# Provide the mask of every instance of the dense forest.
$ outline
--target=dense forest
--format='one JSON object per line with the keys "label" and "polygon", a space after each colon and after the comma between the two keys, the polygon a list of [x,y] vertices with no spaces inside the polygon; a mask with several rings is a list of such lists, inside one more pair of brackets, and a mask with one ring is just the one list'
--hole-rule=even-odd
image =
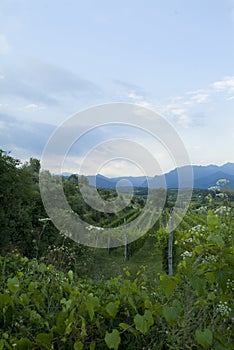
{"label": "dense forest", "polygon": [[[181,222],[179,211],[173,214],[172,210],[178,193],[178,189],[170,189],[165,193],[166,199],[163,211],[156,223],[152,225],[147,218],[143,219],[144,231],[140,238],[124,246],[103,249],[85,246],[75,242],[58,230],[53,224],[45,210],[40,193],[39,183],[40,161],[33,158],[23,164],[1,149],[0,154],[0,221],[1,229],[0,252],[0,349],[142,349],[232,349],[234,341],[232,330],[234,318],[233,298],[234,236],[233,203],[234,193],[222,180],[211,190],[194,190],[189,209]],[[143,210],[148,195],[156,207],[164,189],[150,191],[136,188],[130,203],[118,213],[105,213],[95,210],[85,202],[79,189],[77,175],[62,178],[63,187],[67,200],[73,210],[92,227],[122,227],[124,222],[129,223],[136,219]],[[173,226],[172,273],[168,270],[169,228]],[[98,192],[103,199],[110,201],[117,196],[116,190],[98,188]],[[57,175],[51,175],[56,182]],[[83,176],[82,181],[87,181]]]}

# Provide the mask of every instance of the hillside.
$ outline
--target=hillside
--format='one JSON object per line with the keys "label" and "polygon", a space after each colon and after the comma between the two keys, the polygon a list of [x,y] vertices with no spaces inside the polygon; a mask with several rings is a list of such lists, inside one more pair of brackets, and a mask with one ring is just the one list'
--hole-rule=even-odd
{"label": "hillside", "polygon": [[[100,187],[108,189],[115,188],[118,182],[122,180],[127,180],[126,185],[127,186],[129,182],[135,187],[141,188],[148,187],[152,189],[157,188],[178,188],[178,168],[177,168],[163,175],[157,175],[154,177],[148,177],[143,176],[135,177],[132,176],[109,178],[100,174],[87,176],[90,185],[96,187]],[[229,181],[228,186],[234,190],[234,163],[229,162],[221,166],[215,165],[201,166],[203,165],[192,165],[193,177],[193,188],[202,189],[207,189],[215,184],[218,179],[223,178],[227,179]],[[186,174],[187,172],[189,177],[190,166],[185,166],[179,169],[182,174],[186,180]],[[182,187],[189,187],[189,183],[184,182]],[[68,173],[62,175],[65,177],[68,177]],[[124,186],[123,181],[121,186]]]}

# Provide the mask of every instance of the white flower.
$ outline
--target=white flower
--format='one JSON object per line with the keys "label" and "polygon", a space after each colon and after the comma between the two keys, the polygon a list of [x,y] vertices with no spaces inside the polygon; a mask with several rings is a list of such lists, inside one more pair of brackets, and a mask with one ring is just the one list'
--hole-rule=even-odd
{"label": "white flower", "polygon": [[217,306],[216,311],[216,312],[221,314],[221,316],[226,317],[228,317],[230,312],[231,312],[231,308],[229,307],[227,302],[226,301],[224,302],[220,301]]}
{"label": "white flower", "polygon": [[222,214],[220,215],[224,214],[229,215],[231,211],[231,208],[224,206],[222,206],[218,208],[213,212],[216,214]]}
{"label": "white flower", "polygon": [[216,257],[213,255],[209,255],[205,256],[202,260],[202,263],[206,263],[217,262],[217,257]]}
{"label": "white flower", "polygon": [[230,290],[234,291],[234,280],[232,280],[228,279],[227,282],[226,287],[227,285],[227,289],[232,289]]}
{"label": "white flower", "polygon": [[188,251],[184,251],[181,255],[181,256],[184,260],[186,257],[190,257],[188,258],[192,257],[192,252]]}
{"label": "white flower", "polygon": [[229,181],[230,180],[224,179],[219,179],[216,183],[217,186],[222,186],[226,185]]}
{"label": "white flower", "polygon": [[220,192],[222,193],[218,193],[217,192],[216,197],[224,198],[225,197],[224,193]]}
{"label": "white flower", "polygon": [[90,231],[92,230],[96,230],[98,231],[105,230],[101,227],[93,226],[94,225],[90,225],[85,228]]}
{"label": "white flower", "polygon": [[196,210],[198,213],[205,213],[207,210],[207,206],[202,206]]}
{"label": "white flower", "polygon": [[215,191],[213,192],[220,191],[220,188],[217,186],[212,186],[207,189],[210,191]]}
{"label": "white flower", "polygon": [[200,225],[197,225],[193,227],[189,230],[189,233],[194,234],[200,234],[202,237],[202,233],[206,231],[206,230],[205,226],[203,226],[199,224]]}

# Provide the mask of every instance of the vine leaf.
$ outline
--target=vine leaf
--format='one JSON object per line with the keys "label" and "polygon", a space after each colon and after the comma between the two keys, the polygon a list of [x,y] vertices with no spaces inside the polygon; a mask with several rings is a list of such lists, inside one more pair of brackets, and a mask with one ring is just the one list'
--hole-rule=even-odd
{"label": "vine leaf", "polygon": [[111,317],[115,318],[116,314],[117,314],[120,302],[118,299],[117,301],[113,302],[109,302],[106,307],[106,310]]}
{"label": "vine leaf", "polygon": [[212,345],[213,339],[212,333],[210,329],[206,329],[203,331],[197,329],[195,333],[196,340],[198,344],[202,345],[205,349]]}
{"label": "vine leaf", "polygon": [[136,327],[141,333],[146,334],[150,327],[151,326],[153,325],[154,321],[152,314],[149,310],[145,310],[145,312],[143,316],[139,314],[137,314],[134,318],[134,322]]}
{"label": "vine leaf", "polygon": [[19,289],[20,285],[20,283],[17,277],[12,277],[14,278],[8,278],[7,282],[7,286],[9,290],[13,293],[14,293]]}
{"label": "vine leaf", "polygon": [[105,337],[105,341],[109,349],[112,349],[117,350],[119,346],[121,340],[118,329],[117,331],[115,328],[111,333],[107,332],[106,333]]}

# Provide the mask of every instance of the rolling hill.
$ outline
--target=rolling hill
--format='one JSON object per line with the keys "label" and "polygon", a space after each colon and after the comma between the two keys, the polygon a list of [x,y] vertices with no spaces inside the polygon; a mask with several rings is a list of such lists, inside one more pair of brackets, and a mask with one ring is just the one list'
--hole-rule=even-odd
{"label": "rolling hill", "polygon": [[[149,177],[141,176],[138,177],[126,176],[111,178],[106,177],[100,174],[94,175],[86,176],[88,180],[90,185],[96,187],[100,187],[109,189],[111,188],[115,188],[117,184],[121,181],[122,186],[129,186],[129,182],[135,187],[143,188],[147,187],[152,189],[157,188],[178,188],[178,170],[177,168],[163,175],[157,175],[153,177]],[[207,189],[212,186],[214,186],[219,179],[228,179],[228,186],[234,189],[234,163],[229,162],[221,166],[215,165],[209,165],[205,166],[199,165],[192,165],[193,179],[193,188],[202,189]],[[185,180],[182,186],[183,188],[190,187],[190,182],[186,183],[186,174],[190,174],[189,173],[191,169],[190,166],[185,166],[180,168],[180,172],[183,176]],[[69,175],[67,173],[63,175],[66,177]],[[124,185],[124,180],[127,180]]]}

